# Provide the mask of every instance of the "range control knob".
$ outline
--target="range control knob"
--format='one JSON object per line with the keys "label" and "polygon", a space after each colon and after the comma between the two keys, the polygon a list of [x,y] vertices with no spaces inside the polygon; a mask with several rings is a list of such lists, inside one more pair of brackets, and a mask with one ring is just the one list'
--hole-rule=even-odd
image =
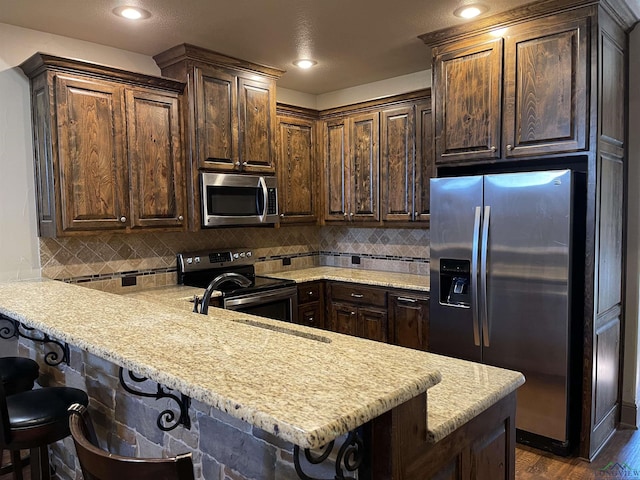
{"label": "range control knob", "polygon": [[187,265],[188,264],[192,264],[193,263],[193,259],[190,257],[189,256],[186,260]]}
{"label": "range control knob", "polygon": [[239,252],[238,254],[237,252],[233,254],[233,258],[236,259],[240,258],[239,257]]}
{"label": "range control knob", "polygon": [[195,263],[198,264],[201,262],[201,258],[198,256],[197,255],[194,259]]}
{"label": "range control knob", "polygon": [[248,258],[252,256],[252,252],[251,251],[247,251],[246,253],[246,257]]}
{"label": "range control knob", "polygon": [[240,258],[244,258],[246,257],[246,253],[245,252],[241,252],[240,254]]}

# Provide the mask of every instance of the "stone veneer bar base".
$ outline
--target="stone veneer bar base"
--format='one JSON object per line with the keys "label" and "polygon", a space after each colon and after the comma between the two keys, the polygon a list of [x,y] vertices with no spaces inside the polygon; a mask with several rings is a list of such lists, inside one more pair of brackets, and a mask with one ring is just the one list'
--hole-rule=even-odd
{"label": "stone veneer bar base", "polygon": [[[196,479],[217,480],[240,480],[251,479],[280,480],[299,479],[293,467],[293,445],[198,401],[192,400],[189,412],[192,427],[188,430],[180,426],[169,432],[162,432],[155,423],[161,411],[170,408],[179,413],[172,402],[132,396],[121,387],[118,377],[119,366],[74,347],[70,347],[70,364],[51,367],[44,363],[45,348],[29,340],[21,339],[18,343],[18,355],[35,359],[41,365],[40,386],[72,386],[86,391],[90,399],[89,408],[101,445],[116,454],[141,457],[164,457],[192,451]],[[51,462],[61,480],[82,478],[73,443],[70,437],[51,446]],[[332,478],[333,465],[327,464],[312,470],[326,478]],[[156,382],[148,381],[146,391],[155,392]]]}

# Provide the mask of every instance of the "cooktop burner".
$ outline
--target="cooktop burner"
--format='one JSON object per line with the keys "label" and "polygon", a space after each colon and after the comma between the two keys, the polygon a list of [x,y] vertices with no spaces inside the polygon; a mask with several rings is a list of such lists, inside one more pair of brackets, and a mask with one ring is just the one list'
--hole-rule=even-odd
{"label": "cooktop burner", "polygon": [[205,288],[215,279],[224,274],[233,274],[219,278],[220,283],[215,289],[222,292],[225,298],[276,289],[295,285],[295,281],[255,275],[254,260],[253,253],[247,249],[212,251],[203,251],[191,253],[178,254],[177,258],[178,272],[178,284],[197,287]]}

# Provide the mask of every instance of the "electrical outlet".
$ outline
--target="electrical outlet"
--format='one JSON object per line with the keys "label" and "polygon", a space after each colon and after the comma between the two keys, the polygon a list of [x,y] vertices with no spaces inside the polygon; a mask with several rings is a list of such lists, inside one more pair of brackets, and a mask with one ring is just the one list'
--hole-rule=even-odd
{"label": "electrical outlet", "polygon": [[129,286],[133,286],[137,285],[137,277],[135,276],[126,276],[121,278],[121,285],[124,287]]}
{"label": "electrical outlet", "polygon": [[353,255],[351,258],[351,263],[354,264],[359,265],[361,262],[360,256]]}
{"label": "electrical outlet", "polygon": [[291,258],[287,257],[285,258],[283,258],[282,261],[283,266],[290,266],[291,264]]}

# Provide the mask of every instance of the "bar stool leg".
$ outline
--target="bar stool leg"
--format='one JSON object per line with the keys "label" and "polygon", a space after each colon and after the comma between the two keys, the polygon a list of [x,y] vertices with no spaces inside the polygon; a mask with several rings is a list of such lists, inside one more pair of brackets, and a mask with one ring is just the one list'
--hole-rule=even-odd
{"label": "bar stool leg", "polygon": [[31,480],[51,480],[51,474],[49,460],[48,445],[41,446],[31,449]]}
{"label": "bar stool leg", "polygon": [[13,480],[23,480],[22,468],[22,464],[21,459],[20,450],[10,450],[11,463],[13,467]]}

